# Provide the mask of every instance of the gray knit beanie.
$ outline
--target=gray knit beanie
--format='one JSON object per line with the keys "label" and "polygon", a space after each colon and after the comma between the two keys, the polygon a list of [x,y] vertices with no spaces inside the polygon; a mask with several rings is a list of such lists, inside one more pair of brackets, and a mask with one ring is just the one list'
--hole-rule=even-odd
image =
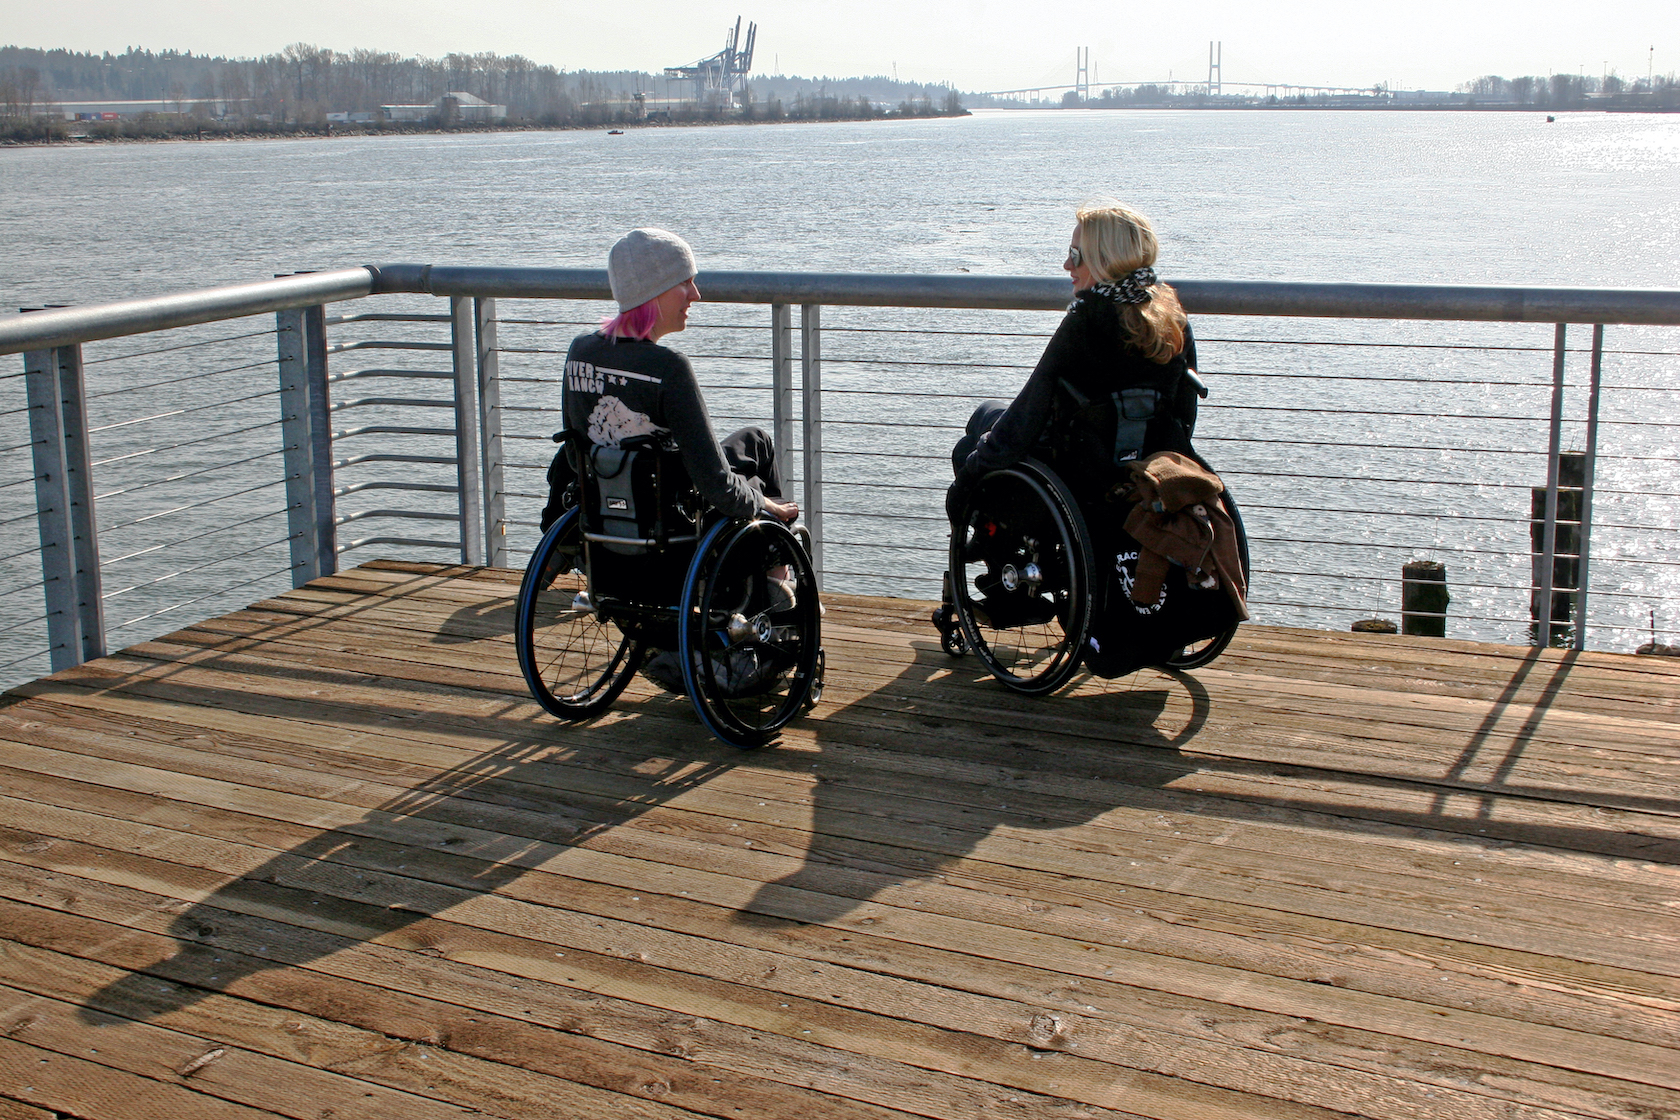
{"label": "gray knit beanie", "polygon": [[623,312],[639,306],[694,277],[697,271],[692,251],[687,243],[674,234],[657,228],[634,229],[618,241],[609,252],[608,275],[612,294]]}

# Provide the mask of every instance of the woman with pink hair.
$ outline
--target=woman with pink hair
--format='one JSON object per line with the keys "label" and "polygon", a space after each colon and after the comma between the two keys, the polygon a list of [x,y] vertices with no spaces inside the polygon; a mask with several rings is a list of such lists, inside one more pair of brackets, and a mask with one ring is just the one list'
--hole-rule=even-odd
{"label": "woman with pink hair", "polygon": [[[609,283],[620,312],[571,342],[565,364],[563,407],[567,427],[585,435],[596,445],[616,447],[629,438],[650,435],[677,449],[688,474],[708,505],[731,517],[750,517],[764,511],[785,522],[798,516],[797,504],[783,500],[775,453],[769,435],[757,427],[742,428],[720,441],[715,435],[690,362],[682,353],[660,343],[664,337],[685,330],[690,306],[699,300],[693,251],[679,236],[654,227],[632,230],[614,245],[608,256]],[[551,500],[542,520],[545,528],[564,511],[551,467]]]}

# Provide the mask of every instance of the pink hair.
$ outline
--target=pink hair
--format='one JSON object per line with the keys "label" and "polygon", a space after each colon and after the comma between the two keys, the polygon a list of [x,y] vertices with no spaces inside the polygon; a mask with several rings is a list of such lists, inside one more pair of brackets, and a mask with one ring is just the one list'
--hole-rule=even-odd
{"label": "pink hair", "polygon": [[630,309],[604,319],[599,329],[601,333],[610,339],[628,338],[642,340],[650,337],[659,319],[659,309],[655,300],[651,300]]}

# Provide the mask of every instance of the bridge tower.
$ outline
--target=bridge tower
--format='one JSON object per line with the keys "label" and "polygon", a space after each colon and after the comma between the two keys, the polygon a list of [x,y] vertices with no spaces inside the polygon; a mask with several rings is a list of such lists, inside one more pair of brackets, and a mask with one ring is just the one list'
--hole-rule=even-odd
{"label": "bridge tower", "polygon": [[1089,47],[1076,48],[1076,56],[1077,62],[1075,87],[1077,96],[1081,102],[1089,100],[1090,94],[1089,61]]}
{"label": "bridge tower", "polygon": [[1222,41],[1216,43],[1210,40],[1209,69],[1207,88],[1210,96],[1219,96],[1222,92]]}

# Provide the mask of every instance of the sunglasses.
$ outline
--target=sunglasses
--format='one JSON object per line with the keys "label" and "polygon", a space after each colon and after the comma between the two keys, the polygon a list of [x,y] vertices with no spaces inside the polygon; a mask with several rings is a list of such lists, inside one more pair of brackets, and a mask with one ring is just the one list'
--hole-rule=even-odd
{"label": "sunglasses", "polygon": [[1068,253],[1064,267],[1070,269],[1074,269],[1080,267],[1082,263],[1082,255],[1081,250],[1077,247],[1070,247]]}

